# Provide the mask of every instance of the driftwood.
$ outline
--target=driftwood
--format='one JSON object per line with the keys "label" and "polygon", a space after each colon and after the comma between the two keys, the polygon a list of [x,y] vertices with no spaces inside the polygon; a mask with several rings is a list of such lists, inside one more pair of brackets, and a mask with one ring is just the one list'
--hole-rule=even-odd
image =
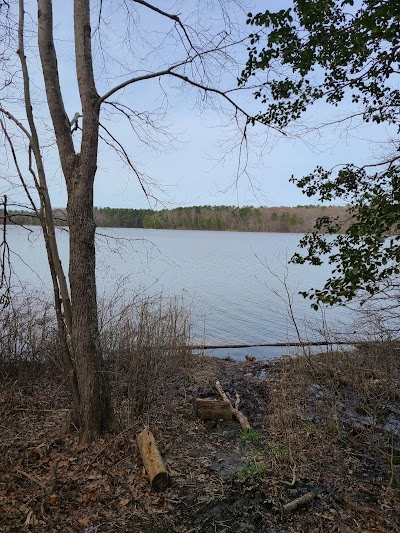
{"label": "driftwood", "polygon": [[308,492],[302,496],[290,502],[283,506],[281,510],[285,514],[292,512],[298,508],[299,507],[308,503],[313,500],[316,496],[317,495],[313,492]]}
{"label": "driftwood", "polygon": [[194,402],[194,411],[196,416],[202,419],[211,420],[225,420],[227,421],[232,420],[232,408],[229,402],[217,400],[211,400],[196,398]]}
{"label": "driftwood", "polygon": [[237,394],[236,401],[236,405],[237,406],[233,407],[229,399],[225,393],[219,381],[216,381],[216,387],[222,399],[226,402],[228,402],[231,408],[233,416],[237,419],[240,424],[242,428],[246,432],[250,430],[250,425],[248,420],[246,416],[238,409],[238,405],[240,401],[240,398]]}
{"label": "driftwood", "polygon": [[137,435],[137,442],[141,457],[152,487],[157,490],[163,489],[167,487],[169,483],[169,475],[166,468],[156,443],[153,434],[148,430],[146,429]]}

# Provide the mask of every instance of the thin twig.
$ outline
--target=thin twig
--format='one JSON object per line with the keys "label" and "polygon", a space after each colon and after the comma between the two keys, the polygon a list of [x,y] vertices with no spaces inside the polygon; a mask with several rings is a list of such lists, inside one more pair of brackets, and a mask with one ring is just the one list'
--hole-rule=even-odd
{"label": "thin twig", "polygon": [[292,481],[290,482],[282,480],[281,483],[285,484],[286,486],[293,487],[295,484],[297,480],[296,475],[296,469],[297,469],[296,465],[293,465],[292,470]]}
{"label": "thin twig", "polygon": [[47,488],[45,484],[39,479],[35,476],[29,474],[21,470],[19,470],[15,473],[20,476],[25,478],[41,487],[44,491],[47,491]]}

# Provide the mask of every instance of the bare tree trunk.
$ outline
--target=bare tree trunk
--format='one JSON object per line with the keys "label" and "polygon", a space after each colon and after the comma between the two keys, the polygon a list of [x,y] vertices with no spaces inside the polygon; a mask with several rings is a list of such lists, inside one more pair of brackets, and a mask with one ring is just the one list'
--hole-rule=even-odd
{"label": "bare tree trunk", "polygon": [[81,166],[79,170],[73,178],[77,185],[69,195],[68,208],[68,213],[70,232],[70,254],[69,277],[71,289],[72,311],[72,343],[74,351],[76,373],[79,385],[80,397],[80,410],[82,438],[89,441],[112,427],[114,422],[110,398],[110,390],[107,378],[103,371],[104,367],[100,344],[98,325],[95,268],[95,226],[93,216],[93,187],[85,171],[85,166]]}
{"label": "bare tree trunk", "polygon": [[[71,334],[72,321],[70,300],[68,287],[58,252],[58,248],[55,233],[54,221],[51,203],[48,191],[47,183],[31,101],[30,88],[30,81],[24,48],[24,0],[19,0],[18,51],[22,68],[25,106],[30,132],[24,129],[24,133],[28,136],[30,144],[29,151],[29,169],[34,178],[35,185],[39,193],[41,208],[38,214],[44,236],[49,266],[53,283],[54,299],[63,366],[64,371],[74,399],[75,411],[79,412],[79,391],[67,336]],[[34,156],[38,178],[31,164],[31,149]],[[23,183],[23,176],[19,173]]]}
{"label": "bare tree trunk", "polygon": [[[113,423],[109,386],[104,369],[104,364],[101,352],[98,325],[95,274],[95,226],[93,216],[93,186],[97,168],[100,108],[102,104],[110,104],[119,109],[118,105],[109,100],[112,96],[126,87],[141,81],[166,77],[172,77],[200,90],[206,95],[214,95],[224,99],[235,111],[235,121],[239,113],[246,119],[243,134],[245,141],[247,125],[253,120],[231,97],[230,90],[223,91],[206,82],[209,78],[202,61],[208,54],[215,55],[214,61],[221,65],[220,52],[230,61],[230,53],[224,51],[235,43],[222,37],[220,45],[214,51],[214,42],[210,39],[211,50],[201,46],[200,51],[192,42],[192,30],[187,30],[178,15],[169,13],[146,2],[136,1],[142,6],[173,22],[184,48],[184,59],[163,69],[142,73],[123,81],[100,96],[97,91],[93,69],[91,42],[92,38],[90,19],[90,0],[74,0],[74,32],[76,73],[82,110],[75,110],[75,116],[82,115],[82,132],[80,142],[72,137],[71,124],[64,106],[59,77],[59,72],[53,34],[52,0],[37,0],[38,10],[38,42],[47,100],[55,135],[62,170],[65,178],[68,195],[68,212],[70,231],[70,258],[69,277],[71,296],[71,321],[68,320],[68,299],[61,294],[66,325],[70,324],[70,336],[66,340],[71,346],[71,359],[78,383],[79,409],[83,439],[90,440],[110,428]],[[127,153],[115,137],[105,129],[131,169],[135,172],[143,189],[147,193],[140,176],[132,164]],[[130,120],[137,113],[125,105],[120,111]],[[61,272],[57,272],[58,264],[56,260],[55,265],[60,291],[64,286]],[[54,229],[50,223],[48,231],[50,248]],[[209,219],[218,217],[209,210]],[[48,199],[44,196],[46,212]],[[193,78],[187,76],[191,70]],[[206,40],[201,36],[199,43]],[[216,224],[221,225],[218,218]]]}
{"label": "bare tree trunk", "polygon": [[74,0],[74,24],[77,76],[82,108],[83,122],[81,148],[79,155],[75,153],[70,124],[64,106],[59,79],[57,60],[53,36],[52,0],[38,0],[38,40],[47,98],[68,193],[68,214],[70,233],[70,254],[69,277],[71,296],[71,313],[72,319],[71,336],[74,366],[79,392],[79,418],[81,435],[84,440],[89,441],[106,431],[113,428],[114,422],[109,384],[105,373],[99,338],[95,271],[95,227],[93,215],[93,185],[97,167],[99,120],[99,100],[94,81],[92,62],[89,0]]}

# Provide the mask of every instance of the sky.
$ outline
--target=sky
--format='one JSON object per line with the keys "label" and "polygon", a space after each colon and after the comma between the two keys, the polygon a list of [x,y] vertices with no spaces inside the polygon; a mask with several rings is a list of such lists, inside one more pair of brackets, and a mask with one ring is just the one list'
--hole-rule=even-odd
{"label": "sky", "polygon": [[[250,128],[248,132],[248,162],[244,173],[239,151],[241,130],[234,127],[233,108],[220,98],[206,98],[194,88],[186,87],[178,80],[164,78],[140,82],[120,92],[113,99],[141,114],[154,123],[154,130],[141,123],[133,129],[124,116],[107,114],[107,106],[102,113],[101,122],[123,145],[137,170],[142,174],[150,193],[150,198],[145,197],[137,179],[104,142],[100,141],[98,168],[95,184],[94,204],[99,207],[154,208],[199,205],[241,205],[292,206],[317,202],[304,196],[289,180],[292,175],[299,177],[309,173],[317,164],[327,167],[350,161],[359,164],[371,162],[381,141],[386,139],[388,132],[382,127],[367,125],[345,131],[332,127],[304,137],[283,136],[265,127]],[[105,3],[100,30],[95,29],[93,44],[97,85],[100,95],[128,78],[163,68],[186,57],[181,44],[176,38],[171,21],[139,5],[132,5],[131,19],[124,10],[122,0]],[[27,56],[31,74],[35,114],[42,131],[43,149],[53,207],[65,207],[68,200],[52,136],[51,124],[45,102],[36,42],[36,2],[27,2]],[[80,110],[74,63],[72,2],[60,2],[54,1],[55,34],[61,83],[67,112],[70,117]],[[221,12],[209,1],[186,0],[181,2],[153,2],[170,13],[177,13],[192,29],[197,27],[202,45],[209,34],[222,35]],[[246,45],[230,48],[237,64],[222,57],[214,57],[207,73],[211,85],[224,89],[236,87],[236,80],[247,59]],[[276,1],[248,1],[242,10],[232,1],[223,2],[225,19],[230,16],[235,36],[247,35],[246,13],[276,8]],[[346,104],[338,110],[318,103],[303,119],[310,125],[328,121],[346,113]],[[250,93],[236,92],[229,95],[251,114],[262,109]],[[3,173],[15,176],[12,163],[9,159]],[[10,105],[18,118],[24,115],[14,100]],[[98,4],[93,2],[93,29],[98,18]],[[0,192],[12,194],[22,202],[22,196],[10,191],[7,183]],[[279,9],[291,3],[285,1],[279,3]],[[78,147],[79,137],[78,131],[74,136]],[[197,77],[198,72],[188,72]]]}

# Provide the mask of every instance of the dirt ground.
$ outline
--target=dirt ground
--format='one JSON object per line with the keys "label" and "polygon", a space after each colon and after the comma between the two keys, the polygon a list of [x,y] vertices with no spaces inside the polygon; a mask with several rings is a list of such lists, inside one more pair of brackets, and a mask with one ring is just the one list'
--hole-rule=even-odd
{"label": "dirt ground", "polygon": [[[125,426],[119,434],[105,436],[92,445],[81,444],[76,433],[64,432],[70,400],[62,382],[53,372],[42,367],[22,368],[19,375],[2,370],[0,397],[0,531],[75,532],[91,533],[104,532],[204,533],[213,532],[400,532],[400,503],[399,494],[400,430],[399,357],[392,353],[387,364],[377,357],[358,352],[351,355],[315,356],[312,361],[304,357],[273,362],[247,361],[240,363],[194,355],[190,368],[160,390],[159,397],[144,414]],[[194,416],[193,398],[217,398],[216,379],[234,401],[236,391],[241,397],[240,409],[249,419],[252,429],[247,435],[243,433],[237,421],[225,422],[202,421]],[[136,434],[147,426],[154,434],[171,476],[171,486],[163,492],[151,491],[136,444]],[[291,512],[283,512],[283,505],[311,492],[311,501]],[[124,409],[123,393],[116,391],[116,401],[122,414]],[[362,379],[356,379],[355,368],[362,368]]]}

